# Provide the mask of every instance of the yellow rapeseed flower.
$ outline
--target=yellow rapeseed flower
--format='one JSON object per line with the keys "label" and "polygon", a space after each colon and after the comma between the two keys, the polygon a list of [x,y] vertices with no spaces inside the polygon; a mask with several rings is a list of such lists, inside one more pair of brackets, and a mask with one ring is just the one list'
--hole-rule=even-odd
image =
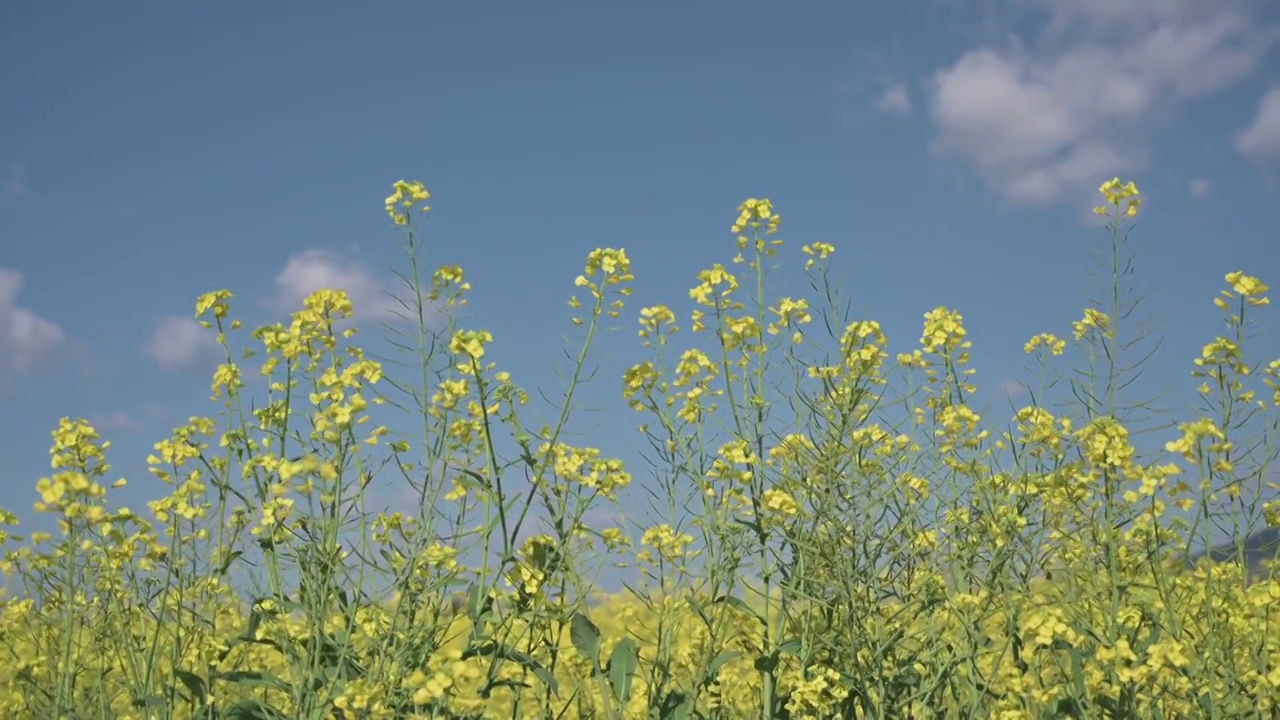
{"label": "yellow rapeseed flower", "polygon": [[[1117,209],[1118,213],[1126,217],[1135,217],[1141,204],[1139,196],[1139,191],[1135,183],[1131,181],[1122,184],[1121,180],[1117,177],[1103,183],[1099,188],[1099,192],[1103,195],[1107,203]],[[1099,215],[1108,215],[1108,209],[1104,206],[1094,207],[1094,212]]]}
{"label": "yellow rapeseed flower", "polygon": [[[393,183],[393,192],[385,199],[384,204],[386,211],[396,225],[406,225],[409,221],[408,215],[404,212],[425,201],[430,198],[430,194],[422,183],[401,180]],[[430,207],[422,204],[419,208],[419,212],[424,213],[429,212]]]}

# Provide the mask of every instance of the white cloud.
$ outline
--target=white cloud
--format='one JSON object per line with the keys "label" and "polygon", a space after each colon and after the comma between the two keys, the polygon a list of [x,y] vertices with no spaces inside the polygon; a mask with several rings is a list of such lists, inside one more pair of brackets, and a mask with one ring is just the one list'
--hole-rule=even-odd
{"label": "white cloud", "polygon": [[217,356],[218,347],[213,331],[202,327],[195,318],[177,315],[170,315],[159,320],[152,334],[144,346],[144,353],[158,364],[162,371],[171,372],[201,368],[213,363]]}
{"label": "white cloud", "polygon": [[284,268],[274,279],[276,291],[271,304],[276,312],[290,313],[300,310],[304,299],[313,292],[323,289],[345,290],[353,306],[357,318],[383,317],[399,306],[388,294],[389,288],[359,263],[346,259],[335,253],[320,249],[311,249],[289,258]]}
{"label": "white cloud", "polygon": [[1208,180],[1204,178],[1197,177],[1192,179],[1189,184],[1189,191],[1191,195],[1197,198],[1202,198],[1207,197],[1211,190],[1211,186]]}
{"label": "white cloud", "polygon": [[169,411],[161,404],[152,402],[144,405],[142,410],[144,414],[151,418],[161,420],[165,420],[169,419],[170,415]]}
{"label": "white cloud", "polygon": [[901,84],[895,84],[884,91],[876,101],[876,106],[879,110],[906,115],[911,113],[912,105],[906,86]]}
{"label": "white cloud", "polygon": [[101,432],[111,432],[132,433],[142,429],[142,424],[128,413],[121,411],[117,411],[103,417],[90,419],[90,424],[97,430]]}
{"label": "white cloud", "polygon": [[31,375],[53,360],[58,350],[65,340],[65,333],[59,326],[18,304],[18,297],[22,288],[23,276],[16,271],[0,268],[0,375],[10,374]]}
{"label": "white cloud", "polygon": [[1049,6],[1046,30],[1030,44],[1017,40],[1006,48],[975,47],[932,75],[929,105],[938,133],[933,146],[938,154],[968,162],[996,192],[1008,199],[1034,205],[1054,204],[1084,187],[1091,191],[1101,179],[1144,168],[1146,131],[1167,110],[1226,87],[1252,74],[1278,35],[1254,19],[1251,1],[1239,0],[1206,3],[1195,0],[1061,0]]}
{"label": "white cloud", "polygon": [[0,193],[10,200],[21,200],[31,197],[30,187],[27,181],[25,166],[18,163],[10,163],[5,179],[0,182]]}
{"label": "white cloud", "polygon": [[1017,380],[1010,378],[1004,378],[996,383],[993,388],[994,393],[998,396],[1010,402],[1019,400],[1027,395],[1027,390],[1023,383]]}
{"label": "white cloud", "polygon": [[1259,160],[1280,158],[1280,84],[1270,88],[1262,97],[1258,103],[1254,119],[1250,125],[1239,132],[1234,139],[1235,148],[1242,155],[1248,158]]}

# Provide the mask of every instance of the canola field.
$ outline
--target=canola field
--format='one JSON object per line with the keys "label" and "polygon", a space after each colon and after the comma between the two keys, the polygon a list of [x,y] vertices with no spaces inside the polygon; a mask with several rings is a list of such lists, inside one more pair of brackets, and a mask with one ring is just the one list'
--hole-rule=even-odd
{"label": "canola field", "polygon": [[[136,510],[115,502],[108,445],[86,421],[67,418],[52,432],[51,474],[37,482],[33,508],[56,532],[24,532],[12,507],[0,514],[7,590],[0,604],[0,718],[455,720],[471,719],[624,720],[902,718],[1267,718],[1280,716],[1280,580],[1237,562],[1188,564],[1187,551],[1208,541],[1213,527],[1280,525],[1280,504],[1270,502],[1280,410],[1280,359],[1253,357],[1252,320],[1269,309],[1263,280],[1225,267],[1218,328],[1203,328],[1202,354],[1186,360],[1201,416],[1167,423],[1153,452],[1138,447],[1143,405],[1124,405],[1143,337],[1123,299],[1129,235],[1142,204],[1137,186],[1114,179],[1100,186],[1101,242],[1115,288],[1074,322],[1028,339],[1024,352],[1039,374],[1032,398],[1056,389],[1067,402],[1031,404],[1005,416],[980,416],[963,315],[945,306],[925,313],[922,331],[895,353],[877,321],[851,315],[829,277],[836,246],[782,242],[780,210],[761,198],[743,202],[724,242],[725,262],[697,272],[687,298],[640,309],[628,305],[634,278],[624,249],[595,249],[567,293],[576,365],[556,423],[527,427],[530,396],[499,363],[502,339],[456,322],[470,290],[462,267],[421,263],[428,190],[418,182],[396,182],[385,209],[404,240],[409,324],[394,365],[364,352],[341,289],[317,291],[289,320],[252,330],[240,324],[229,291],[201,295],[194,312],[226,351],[212,378],[212,408],[155,444],[146,481],[164,491]],[[612,326],[640,334],[615,410],[639,418],[650,466],[637,470],[599,448],[570,445],[565,430],[597,336]],[[782,263],[802,268],[810,285],[789,295],[767,292],[766,277]],[[387,476],[412,489],[413,503],[377,507],[369,488]],[[622,593],[600,594],[596,578],[618,565],[629,574]],[[616,507],[644,487],[653,512]]]}

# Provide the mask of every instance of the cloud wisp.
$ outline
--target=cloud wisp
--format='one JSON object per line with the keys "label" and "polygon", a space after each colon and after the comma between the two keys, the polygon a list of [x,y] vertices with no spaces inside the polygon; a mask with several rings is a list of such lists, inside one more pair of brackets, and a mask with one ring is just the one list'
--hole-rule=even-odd
{"label": "cloud wisp", "polygon": [[357,319],[376,319],[389,320],[399,305],[390,294],[390,287],[361,264],[330,251],[321,249],[309,249],[289,258],[284,267],[274,278],[274,294],[268,303],[272,310],[281,313],[290,313],[301,309],[303,301],[309,294],[322,289],[339,289],[345,291],[353,305],[354,315]]}
{"label": "cloud wisp", "polygon": [[24,280],[23,276],[16,271],[0,267],[0,380],[7,376],[30,376],[49,367],[57,360],[59,351],[65,345],[66,333],[60,326],[18,303]]}
{"label": "cloud wisp", "polygon": [[158,321],[143,348],[144,354],[155,362],[164,373],[206,369],[213,366],[218,357],[219,347],[212,331],[201,326],[193,316],[167,315]]}
{"label": "cloud wisp", "polygon": [[[1253,2],[1233,0],[1211,3],[1183,0],[1156,2],[1136,0],[1063,0],[1049,6],[1041,34],[1030,41],[1015,39],[1008,47],[982,46],[965,51],[953,63],[934,72],[928,84],[928,107],[937,132],[932,146],[937,155],[965,162],[1001,197],[1017,203],[1041,206],[1063,201],[1079,187],[1095,185],[1097,178],[1140,169],[1148,163],[1146,144],[1149,127],[1171,109],[1225,89],[1252,75],[1279,35],[1256,20]],[[1254,151],[1280,144],[1280,133],[1248,128],[1236,142]]]}
{"label": "cloud wisp", "polygon": [[11,163],[3,179],[0,183],[0,195],[10,202],[25,201],[33,195],[27,177],[25,165],[18,163]]}
{"label": "cloud wisp", "polygon": [[1251,123],[1237,133],[1234,139],[1234,147],[1242,156],[1257,161],[1280,160],[1280,84],[1272,87],[1262,96],[1257,105],[1254,117]]}
{"label": "cloud wisp", "polygon": [[883,91],[876,101],[876,106],[879,110],[900,115],[911,115],[913,108],[911,98],[905,85],[901,84],[895,84]]}

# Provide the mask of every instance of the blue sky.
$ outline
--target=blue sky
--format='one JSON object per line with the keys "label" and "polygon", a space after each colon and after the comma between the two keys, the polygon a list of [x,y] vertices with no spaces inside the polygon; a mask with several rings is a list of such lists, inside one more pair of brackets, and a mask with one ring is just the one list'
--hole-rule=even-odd
{"label": "blue sky", "polygon": [[[1066,333],[1083,308],[1092,251],[1106,236],[1088,216],[1099,182],[1116,174],[1138,181],[1148,201],[1137,232],[1139,288],[1149,293],[1167,342],[1150,367],[1150,386],[1191,390],[1190,360],[1221,326],[1210,302],[1226,272],[1243,268],[1280,287],[1280,10],[1263,2],[923,1],[905,3],[362,3],[7,3],[0,14],[0,389],[0,477],[5,505],[29,513],[35,480],[47,472],[48,434],[62,415],[89,417],[115,444],[115,471],[134,479],[125,496],[135,502],[154,491],[142,463],[152,443],[189,414],[208,414],[209,350],[189,328],[195,295],[225,286],[237,294],[237,315],[251,325],[278,320],[317,284],[341,283],[372,317],[402,255],[380,203],[394,179],[421,179],[432,193],[431,260],[461,264],[472,282],[472,323],[494,333],[493,357],[525,387],[555,390],[572,282],[588,252],[599,246],[625,247],[633,260],[637,292],[619,331],[602,339],[593,391],[595,435],[572,440],[632,459],[639,442],[619,393],[621,369],[641,356],[634,315],[642,306],[665,301],[685,317],[697,270],[732,257],[731,221],[745,196],[769,196],[783,214],[791,262],[804,242],[831,241],[857,316],[881,321],[896,352],[915,345],[923,313],[944,303],[965,313],[984,398],[1000,403],[1024,370],[1022,344],[1038,331]],[[1262,336],[1255,357],[1280,357],[1280,334]]]}

